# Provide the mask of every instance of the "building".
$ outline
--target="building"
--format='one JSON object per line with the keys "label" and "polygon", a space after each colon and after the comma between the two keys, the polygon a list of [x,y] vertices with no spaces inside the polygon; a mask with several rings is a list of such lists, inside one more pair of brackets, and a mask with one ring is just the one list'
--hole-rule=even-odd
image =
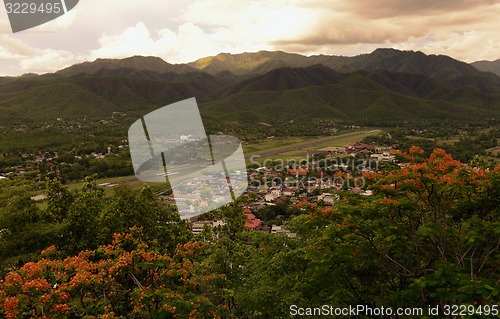
{"label": "building", "polygon": [[286,197],[290,197],[294,195],[295,195],[295,191],[293,189],[289,188],[285,188],[283,191],[283,195],[288,196]]}
{"label": "building", "polygon": [[394,162],[395,160],[395,156],[391,155],[390,154],[390,153],[386,151],[381,154],[373,154],[370,156],[370,160],[378,162]]}
{"label": "building", "polygon": [[344,154],[346,150],[346,148],[344,147],[323,147],[325,148],[318,149],[317,152],[321,154],[328,155],[333,155]]}
{"label": "building", "polygon": [[331,206],[335,204],[340,200],[340,196],[337,194],[324,193],[322,194],[317,196],[317,200],[320,201],[320,200],[323,201],[325,206]]}
{"label": "building", "polygon": [[288,173],[289,175],[298,176],[307,176],[308,171],[304,169],[289,169]]}
{"label": "building", "polygon": [[346,150],[349,153],[358,153],[362,151],[370,152],[374,150],[376,148],[372,145],[367,144],[363,143],[357,142],[355,144],[347,147]]}
{"label": "building", "polygon": [[36,201],[40,201],[44,200],[48,198],[48,195],[46,194],[41,194],[39,195],[38,195],[30,197],[32,199],[30,200]]}
{"label": "building", "polygon": [[191,230],[194,235],[196,235],[200,234],[203,230],[205,225],[211,228],[215,228],[216,227],[225,225],[225,222],[221,220],[212,221],[210,220],[203,220],[201,221],[195,221],[191,223]]}
{"label": "building", "polygon": [[270,233],[273,234],[284,234],[291,238],[296,238],[297,235],[289,230],[285,229],[283,226],[273,225],[271,227]]}
{"label": "building", "polygon": [[252,231],[257,231],[262,229],[262,221],[259,219],[254,215],[252,213],[249,207],[247,206],[246,206],[243,212],[246,216],[245,227],[249,228],[251,232]]}

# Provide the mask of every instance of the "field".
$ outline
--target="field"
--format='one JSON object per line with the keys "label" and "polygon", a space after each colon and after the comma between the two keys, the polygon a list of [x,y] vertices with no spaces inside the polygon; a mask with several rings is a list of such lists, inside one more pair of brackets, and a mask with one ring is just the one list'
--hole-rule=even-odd
{"label": "field", "polygon": [[267,159],[272,159],[278,156],[283,160],[290,159],[297,159],[305,156],[312,151],[325,147],[332,146],[344,146],[362,139],[367,136],[380,134],[381,130],[377,129],[352,132],[335,136],[313,137],[306,137],[302,138],[298,137],[289,137],[275,138],[244,146],[245,155],[247,159],[247,165],[249,160],[261,162]]}
{"label": "field", "polygon": [[[376,129],[371,130],[362,130],[334,136],[310,137],[281,137],[263,140],[256,143],[248,144],[244,144],[244,149],[247,165],[257,162],[261,162],[267,159],[275,159],[278,157],[283,160],[304,158],[310,151],[329,146],[344,146],[362,139],[367,136],[379,134],[382,130]],[[97,179],[97,184],[105,188],[105,195],[111,195],[114,185],[124,182],[128,184],[134,189],[139,189],[146,185],[156,188],[158,187],[158,191],[164,190],[156,183],[147,183],[137,180],[135,176],[128,176]],[[83,185],[83,181],[71,183],[65,185],[71,190],[75,190],[80,189]]]}

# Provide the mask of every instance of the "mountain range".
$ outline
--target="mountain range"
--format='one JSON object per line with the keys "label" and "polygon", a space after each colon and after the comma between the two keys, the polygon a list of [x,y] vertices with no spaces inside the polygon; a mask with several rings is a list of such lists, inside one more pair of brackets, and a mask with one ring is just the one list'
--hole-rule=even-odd
{"label": "mountain range", "polygon": [[296,120],[303,121],[325,119],[346,123],[372,125],[392,125],[409,121],[436,121],[451,120],[463,122],[494,120],[500,116],[500,77],[493,72],[499,70],[500,61],[468,64],[442,55],[427,55],[421,52],[378,49],[371,53],[352,57],[318,55],[309,57],[291,53],[262,51],[254,53],[232,54],[225,53],[186,64],[170,64],[160,58],[135,56],[123,59],[100,59],[75,65],[51,74],[37,75],[30,74],[19,77],[0,77],[0,123],[18,123],[33,122],[58,117],[106,117],[115,111],[128,112],[139,116],[164,105],[193,96],[197,98],[204,121],[215,123],[236,123],[255,124],[260,122],[273,123]]}
{"label": "mountain range", "polygon": [[495,73],[495,74],[500,76],[500,59],[493,61],[484,61],[486,60],[473,62],[472,65],[478,69],[478,70],[486,72],[490,72]]}

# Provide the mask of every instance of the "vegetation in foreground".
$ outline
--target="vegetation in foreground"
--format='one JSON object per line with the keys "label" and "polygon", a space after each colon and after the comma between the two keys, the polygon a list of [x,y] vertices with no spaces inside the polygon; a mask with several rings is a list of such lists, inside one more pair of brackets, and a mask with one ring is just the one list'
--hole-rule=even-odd
{"label": "vegetation in foreground", "polygon": [[[341,306],[363,304],[372,306],[412,307],[441,306],[453,304],[495,305],[499,302],[500,254],[500,166],[490,169],[466,166],[438,148],[426,158],[422,149],[414,147],[402,155],[410,164],[403,169],[384,173],[370,173],[365,176],[376,195],[367,197],[340,191],[342,200],[333,207],[323,207],[305,202],[299,204],[302,214],[289,221],[287,227],[297,234],[297,239],[281,235],[245,231],[240,206],[222,208],[228,224],[216,229],[205,229],[199,238],[193,238],[188,229],[169,208],[155,198],[147,188],[135,194],[123,186],[117,189],[115,197],[106,200],[101,190],[89,179],[80,192],[70,192],[56,182],[49,185],[50,193],[48,209],[40,210],[19,192],[1,199],[4,210],[0,220],[0,253],[4,271],[0,285],[0,315],[7,318],[47,317],[54,318],[289,318],[290,304],[313,308],[326,304]],[[477,314],[470,317],[485,317]]]}

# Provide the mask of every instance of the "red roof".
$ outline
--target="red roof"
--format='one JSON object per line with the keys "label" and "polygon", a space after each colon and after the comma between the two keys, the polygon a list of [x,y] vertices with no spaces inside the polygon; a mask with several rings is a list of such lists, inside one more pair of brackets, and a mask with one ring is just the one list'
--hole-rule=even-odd
{"label": "red roof", "polygon": [[262,221],[260,219],[256,218],[256,216],[252,214],[250,209],[247,205],[243,211],[246,216],[245,227],[246,227],[252,230],[256,230],[260,229]]}
{"label": "red roof", "polygon": [[351,146],[346,149],[351,150],[373,150],[374,148],[374,146],[372,145],[361,143],[358,142]]}
{"label": "red roof", "polygon": [[294,175],[306,176],[307,175],[307,171],[306,170],[294,169],[290,169],[289,172],[289,174]]}

